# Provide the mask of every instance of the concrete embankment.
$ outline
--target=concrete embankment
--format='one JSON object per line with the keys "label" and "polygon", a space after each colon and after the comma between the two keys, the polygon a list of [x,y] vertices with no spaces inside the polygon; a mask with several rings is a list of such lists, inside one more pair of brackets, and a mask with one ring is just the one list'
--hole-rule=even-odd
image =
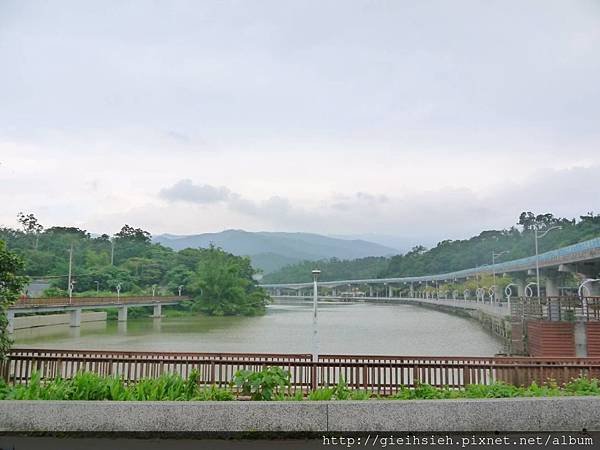
{"label": "concrete embankment", "polygon": [[[69,313],[65,314],[53,314],[45,315],[19,316],[14,318],[14,329],[22,329],[46,326],[69,324],[71,315]],[[107,321],[107,312],[83,312],[81,316],[81,322]]]}
{"label": "concrete embankment", "polygon": [[122,402],[100,401],[0,401],[0,432],[23,433],[48,433],[89,432],[101,434],[142,433],[260,432],[387,431],[534,431],[551,430],[555,431],[600,430],[600,397],[557,397],[549,398],[485,399],[395,401],[391,400],[319,402],[310,401],[294,402],[256,402],[244,401],[222,402]]}

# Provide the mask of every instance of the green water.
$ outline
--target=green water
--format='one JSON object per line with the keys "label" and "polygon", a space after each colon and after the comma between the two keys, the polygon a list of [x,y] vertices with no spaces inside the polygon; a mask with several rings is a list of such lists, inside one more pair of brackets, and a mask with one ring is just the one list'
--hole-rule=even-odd
{"label": "green water", "polygon": [[[312,307],[310,302],[297,302],[270,304],[266,315],[258,317],[206,317],[200,316],[154,319],[130,319],[127,323],[107,322],[84,323],[80,328],[71,328],[66,325],[19,330],[15,334],[15,345],[42,348],[168,351],[311,353]],[[365,303],[324,303],[319,305],[320,353],[411,355],[490,356],[503,350],[501,342],[491,336],[475,321],[415,306]]]}

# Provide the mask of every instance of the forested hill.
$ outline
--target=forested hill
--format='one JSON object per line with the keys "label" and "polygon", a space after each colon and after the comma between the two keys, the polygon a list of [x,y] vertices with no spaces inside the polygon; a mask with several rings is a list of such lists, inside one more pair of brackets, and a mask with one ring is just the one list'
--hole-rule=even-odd
{"label": "forested hill", "polygon": [[371,242],[357,239],[352,240],[335,238],[309,233],[264,232],[249,232],[241,230],[226,230],[218,233],[209,233],[186,236],[160,235],[153,237],[153,241],[176,250],[181,250],[187,248],[207,248],[211,243],[235,255],[249,256],[254,266],[261,269],[265,273],[273,272],[285,266],[307,260],[315,261],[325,258],[353,259],[374,256],[390,256],[396,254],[397,250]]}
{"label": "forested hill", "polygon": [[263,278],[262,283],[311,282],[311,270],[317,265],[322,272],[320,279],[327,281],[337,280],[428,275],[465,269],[491,263],[493,252],[498,253],[506,251],[496,262],[531,256],[534,252],[534,243],[533,230],[559,225],[563,228],[554,230],[539,241],[539,251],[543,252],[600,236],[600,215],[589,214],[576,219],[557,218],[550,214],[535,215],[530,212],[525,212],[520,215],[517,225],[509,229],[484,231],[478,235],[467,240],[445,240],[438,243],[436,247],[429,249],[418,245],[405,254],[386,258],[364,258],[352,260],[340,260],[336,259],[322,260],[317,263],[310,261],[288,266]]}

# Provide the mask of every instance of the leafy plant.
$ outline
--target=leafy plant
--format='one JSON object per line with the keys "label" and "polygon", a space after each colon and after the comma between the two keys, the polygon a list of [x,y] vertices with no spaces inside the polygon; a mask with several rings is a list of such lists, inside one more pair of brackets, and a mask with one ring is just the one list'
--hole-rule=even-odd
{"label": "leafy plant", "polygon": [[238,387],[243,395],[249,395],[254,400],[272,400],[275,395],[281,392],[286,388],[290,386],[290,373],[278,367],[272,367],[268,366],[263,368],[260,372],[255,372],[247,370],[240,370],[235,373],[232,383]]}

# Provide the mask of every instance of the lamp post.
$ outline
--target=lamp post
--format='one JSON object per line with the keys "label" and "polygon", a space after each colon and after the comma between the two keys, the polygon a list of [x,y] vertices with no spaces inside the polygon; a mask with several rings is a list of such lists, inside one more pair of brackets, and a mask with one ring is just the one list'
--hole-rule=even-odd
{"label": "lamp post", "polygon": [[312,341],[313,347],[313,352],[312,359],[315,363],[318,359],[319,348],[318,325],[318,292],[317,279],[321,272],[319,269],[312,270],[313,280],[313,337]]}
{"label": "lamp post", "polygon": [[119,282],[116,286],[117,296],[117,303],[120,303],[120,297],[121,285]]}
{"label": "lamp post", "polygon": [[492,261],[493,281],[493,285],[496,286],[496,276],[495,263],[495,259],[499,257],[504,254],[508,253],[508,250],[507,250],[496,253],[494,252],[496,251],[492,251]]}
{"label": "lamp post", "polygon": [[537,292],[537,297],[540,298],[540,280],[539,261],[538,240],[542,238],[547,235],[551,231],[557,229],[562,229],[562,226],[553,226],[544,231],[541,235],[538,232],[538,228],[534,229],[535,245],[536,274]]}
{"label": "lamp post", "polygon": [[94,281],[94,282],[96,285],[96,291],[98,295],[99,292],[99,283],[100,285],[99,281]]}
{"label": "lamp post", "polygon": [[178,288],[178,296],[181,296],[183,287],[183,285],[179,285]]}
{"label": "lamp post", "polygon": [[68,284],[69,302],[71,305],[72,301],[72,259],[73,249],[73,245],[71,242],[71,245],[68,251],[69,251],[69,258],[68,279]]}

